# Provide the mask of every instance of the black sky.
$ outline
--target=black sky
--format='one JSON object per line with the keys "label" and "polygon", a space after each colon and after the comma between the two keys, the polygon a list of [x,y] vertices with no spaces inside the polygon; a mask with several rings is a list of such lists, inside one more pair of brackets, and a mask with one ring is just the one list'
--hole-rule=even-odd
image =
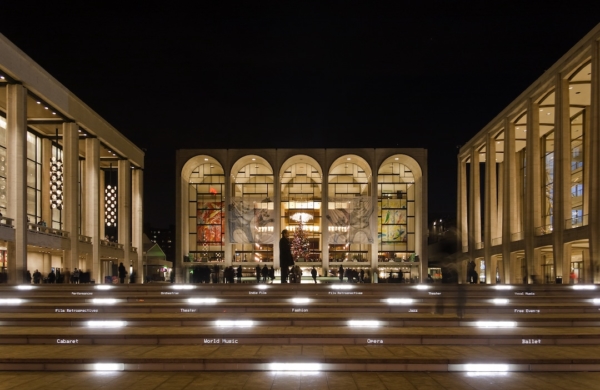
{"label": "black sky", "polygon": [[228,2],[204,1],[184,6],[178,2],[139,2],[109,6],[106,2],[47,3],[11,2],[2,5],[0,32],[137,145],[146,150],[145,189],[145,218],[148,223],[161,228],[175,222],[175,150],[183,148],[206,148],[407,147],[428,148],[429,157],[429,214],[455,214],[457,146],[470,139],[600,21],[600,7],[592,3],[552,5],[548,2],[502,2],[496,6],[488,2],[418,1],[376,2]]}

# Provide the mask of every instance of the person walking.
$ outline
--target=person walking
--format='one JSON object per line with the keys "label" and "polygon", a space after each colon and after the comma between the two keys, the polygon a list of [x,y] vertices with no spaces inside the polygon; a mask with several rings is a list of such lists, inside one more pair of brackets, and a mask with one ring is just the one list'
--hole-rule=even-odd
{"label": "person walking", "polygon": [[243,270],[241,265],[239,265],[237,269],[237,282],[240,283],[242,282],[242,276]]}
{"label": "person walking", "polygon": [[280,259],[281,275],[281,283],[287,283],[288,276],[289,272],[289,267],[294,265],[293,257],[291,251],[291,246],[289,240],[289,233],[287,229],[283,229],[281,233],[282,236],[279,242]]}
{"label": "person walking", "polygon": [[255,268],[255,274],[257,283],[260,283],[261,275],[261,269],[259,265],[257,264]]}
{"label": "person walking", "polygon": [[343,282],[344,273],[344,269],[342,265],[340,265],[338,271],[338,275],[340,282]]}
{"label": "person walking", "polygon": [[316,285],[317,281],[316,279],[317,277],[317,271],[315,267],[313,266],[311,271],[311,275]]}

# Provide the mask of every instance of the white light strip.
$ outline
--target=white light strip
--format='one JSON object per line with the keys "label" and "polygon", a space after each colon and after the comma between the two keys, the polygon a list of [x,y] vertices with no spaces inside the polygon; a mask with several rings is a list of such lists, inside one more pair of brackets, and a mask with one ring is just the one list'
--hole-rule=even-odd
{"label": "white light strip", "polygon": [[188,298],[188,303],[193,304],[213,304],[217,303],[217,299],[215,298]]}
{"label": "white light strip", "polygon": [[250,327],[254,326],[254,322],[251,320],[219,320],[214,323],[218,327]]}
{"label": "white light strip", "polygon": [[0,298],[0,304],[10,304],[17,305],[22,303],[22,299],[18,298]]}
{"label": "white light strip", "polygon": [[380,322],[376,320],[352,320],[348,321],[348,326],[353,327],[378,327],[380,326]]}
{"label": "white light strip", "polygon": [[482,328],[511,328],[516,327],[516,322],[512,321],[477,321],[475,326]]}
{"label": "white light strip", "polygon": [[292,298],[291,300],[293,303],[300,304],[310,303],[310,299],[309,298],[305,298],[295,297],[296,298]]}
{"label": "white light strip", "polygon": [[269,288],[267,285],[262,284],[257,286],[256,287],[256,288],[261,290],[265,290]]}
{"label": "white light strip", "polygon": [[596,288],[596,286],[594,285],[574,285],[571,287],[575,290],[595,290]]}
{"label": "white light strip", "polygon": [[489,376],[496,377],[503,377],[508,376],[508,372],[467,372],[467,376],[470,377],[491,377]]}
{"label": "white light strip", "polygon": [[494,289],[499,290],[512,290],[513,288],[513,286],[509,285],[496,285],[495,284]]}
{"label": "white light strip", "polygon": [[113,286],[104,284],[105,285],[97,285],[96,284],[95,289],[100,290],[109,290],[113,288]]}
{"label": "white light strip", "polygon": [[31,285],[19,285],[18,284],[17,289],[22,290],[32,290],[34,287]]}
{"label": "white light strip", "polygon": [[465,370],[471,372],[508,372],[509,368],[508,364],[465,364]]}
{"label": "white light strip", "polygon": [[92,301],[92,303],[97,304],[113,304],[117,302],[117,300],[113,298],[93,298]]}
{"label": "white light strip", "polygon": [[389,304],[412,304],[414,301],[414,299],[410,298],[389,298],[385,301]]}
{"label": "white light strip", "polygon": [[126,326],[126,322],[124,321],[87,321],[87,326],[93,328],[117,328]]}
{"label": "white light strip", "polygon": [[336,290],[348,290],[353,289],[353,286],[344,284],[333,284],[331,287],[331,289]]}
{"label": "white light strip", "polygon": [[124,369],[124,364],[122,363],[95,363],[94,366],[94,370],[97,371],[123,371]]}
{"label": "white light strip", "polygon": [[593,301],[594,304],[600,304],[600,298],[594,298]]}
{"label": "white light strip", "polygon": [[273,371],[321,371],[323,366],[319,363],[270,363],[269,368]]}
{"label": "white light strip", "polygon": [[422,290],[426,290],[430,289],[430,286],[421,284],[414,287],[417,289]]}
{"label": "white light strip", "polygon": [[187,285],[183,284],[185,285],[173,285],[172,284],[171,289],[178,290],[191,290],[196,288],[196,286],[192,285]]}
{"label": "white light strip", "polygon": [[504,298],[496,298],[492,300],[493,303],[497,305],[503,305],[508,304],[509,300]]}

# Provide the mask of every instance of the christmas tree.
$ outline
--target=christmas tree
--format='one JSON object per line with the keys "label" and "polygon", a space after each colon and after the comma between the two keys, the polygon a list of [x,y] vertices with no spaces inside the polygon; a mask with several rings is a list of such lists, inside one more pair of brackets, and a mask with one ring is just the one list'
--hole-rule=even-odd
{"label": "christmas tree", "polygon": [[299,258],[306,258],[309,252],[310,243],[303,229],[303,225],[301,222],[298,227],[294,232],[294,234],[291,245],[291,251],[294,258],[296,260]]}

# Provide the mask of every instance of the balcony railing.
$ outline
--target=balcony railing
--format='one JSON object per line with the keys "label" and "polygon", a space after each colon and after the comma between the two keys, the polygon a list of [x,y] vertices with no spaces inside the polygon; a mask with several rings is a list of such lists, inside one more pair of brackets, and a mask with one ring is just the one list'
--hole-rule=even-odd
{"label": "balcony railing", "polygon": [[91,245],[92,239],[92,238],[87,236],[81,235],[79,235],[78,238],[79,241],[81,242],[90,243]]}
{"label": "balcony railing", "polygon": [[5,217],[1,217],[0,220],[0,225],[6,226],[9,227],[13,227],[13,225],[14,219]]}
{"label": "balcony railing", "polygon": [[513,233],[511,236],[511,241],[519,241],[524,239],[524,235],[523,232],[516,232],[518,233]]}
{"label": "balcony railing", "polygon": [[68,238],[70,233],[69,232],[42,225],[30,223],[28,223],[29,230],[32,231],[49,235],[57,236],[65,238]]}
{"label": "balcony railing", "polygon": [[462,251],[463,253],[467,253],[468,251],[468,245],[464,245],[463,247],[462,245]]}
{"label": "balcony railing", "polygon": [[492,246],[494,246],[501,245],[502,243],[502,237],[496,237],[498,238],[493,238],[492,241]]}
{"label": "balcony railing", "polygon": [[576,227],[587,226],[588,224],[588,215],[585,215],[581,216],[576,216],[569,219],[565,220],[565,229],[578,228]]}
{"label": "balcony railing", "polygon": [[103,246],[105,246],[118,249],[123,249],[123,244],[119,244],[119,243],[106,240],[100,240],[100,244]]}
{"label": "balcony railing", "polygon": [[475,247],[476,251],[478,249],[483,249],[485,245],[484,246],[484,242],[478,242],[476,244],[475,242]]}

